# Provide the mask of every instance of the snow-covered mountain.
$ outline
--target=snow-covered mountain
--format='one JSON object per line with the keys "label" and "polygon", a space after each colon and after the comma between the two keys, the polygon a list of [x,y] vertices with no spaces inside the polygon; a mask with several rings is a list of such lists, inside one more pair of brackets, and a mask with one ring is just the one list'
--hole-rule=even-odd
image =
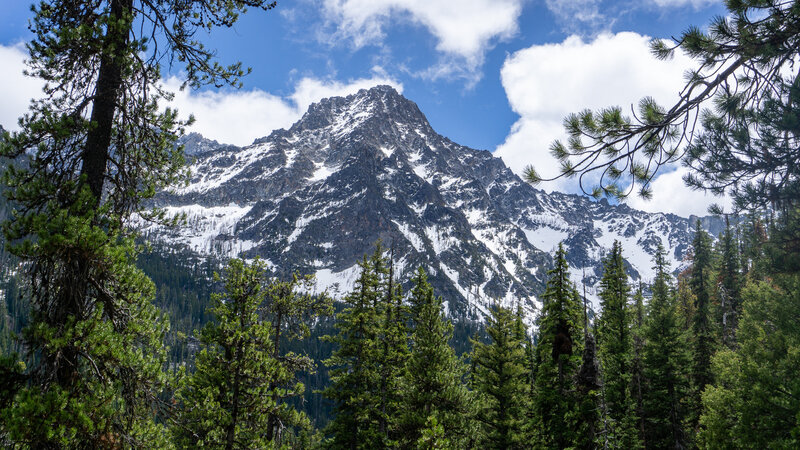
{"label": "snow-covered mountain", "polygon": [[288,130],[280,129],[244,148],[227,146],[192,135],[185,139],[188,153],[192,157],[190,184],[158,195],[157,203],[172,213],[186,213],[187,223],[179,229],[145,228],[148,238],[183,245],[202,255],[261,257],[280,274],[295,270],[316,274],[318,287],[347,292],[357,276],[356,262],[380,239],[385,246],[394,246],[396,272],[405,281],[420,264],[428,267],[437,292],[444,296],[452,316],[479,318],[495,300],[510,306],[519,300],[532,320],[539,307],[554,249],[561,240],[568,250],[573,279],[580,285],[585,280],[590,298],[596,302],[595,288],[601,272],[601,258],[616,239],[621,240],[632,280],[652,279],[652,255],[660,241],[669,250],[673,269],[679,267],[691,240],[690,219],[667,214],[653,214],[573,195],[544,193],[524,182],[491,153],[461,146],[436,133],[415,104],[387,86],[380,86],[343,98],[338,96],[317,102]]}

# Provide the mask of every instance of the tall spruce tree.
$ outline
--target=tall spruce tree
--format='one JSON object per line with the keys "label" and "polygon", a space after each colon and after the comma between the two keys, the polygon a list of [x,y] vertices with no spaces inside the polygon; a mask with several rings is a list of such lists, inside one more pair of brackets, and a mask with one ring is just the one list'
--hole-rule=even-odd
{"label": "tall spruce tree", "polygon": [[638,445],[637,441],[635,409],[630,393],[632,345],[630,311],[628,304],[630,290],[625,269],[620,241],[615,241],[610,254],[604,260],[604,271],[600,284],[601,311],[596,324],[598,340],[598,352],[603,371],[604,391],[604,398],[609,427],[607,438],[613,447],[633,448]]}
{"label": "tall spruce tree", "polygon": [[380,322],[378,337],[379,350],[375,362],[379,377],[378,387],[379,407],[379,429],[387,446],[395,446],[403,436],[399,433],[398,421],[402,406],[401,389],[401,381],[408,356],[408,308],[403,304],[401,287],[394,278],[393,249],[388,259],[383,257],[383,249],[379,242],[372,259],[374,270],[381,278],[380,292],[375,307],[378,313]]}
{"label": "tall spruce tree", "polygon": [[230,449],[265,448],[274,445],[269,425],[272,417],[281,417],[287,426],[309,427],[308,417],[292,408],[277,401],[289,395],[302,395],[303,384],[290,384],[295,374],[274,357],[274,341],[271,335],[272,324],[261,317],[260,310],[269,292],[264,264],[258,260],[249,265],[235,258],[228,263],[225,273],[223,294],[213,294],[211,311],[216,319],[202,328],[200,341],[205,346],[195,358],[196,371],[184,380],[176,395],[179,407],[174,429],[177,444],[182,448],[208,447]]}
{"label": "tall spruce tree", "polygon": [[294,273],[288,281],[282,281],[276,278],[269,280],[265,287],[266,291],[263,302],[259,308],[260,320],[270,323],[270,337],[272,341],[272,357],[290,377],[274,378],[270,380],[269,389],[276,407],[274,411],[270,411],[267,421],[266,440],[274,443],[278,446],[282,445],[284,432],[288,428],[306,424],[305,415],[298,415],[290,401],[303,393],[304,389],[297,379],[298,372],[314,373],[316,369],[316,362],[307,355],[286,351],[285,347],[291,342],[308,338],[311,331],[310,326],[321,317],[332,315],[332,300],[325,293],[319,294],[313,293],[314,277],[310,276],[302,277]]}
{"label": "tall spruce tree", "polygon": [[528,427],[526,416],[529,399],[529,388],[525,344],[519,333],[514,314],[510,309],[495,304],[487,321],[486,330],[489,340],[488,344],[474,339],[472,359],[474,365],[473,376],[473,383],[478,399],[477,420],[481,431],[477,447],[491,449],[519,449],[528,447],[530,438],[526,431]]}
{"label": "tall spruce tree", "polygon": [[413,310],[410,355],[405,367],[402,383],[401,431],[403,448],[415,448],[417,444],[430,438],[423,433],[433,424],[441,429],[442,434],[448,438],[447,448],[465,448],[469,441],[474,399],[462,381],[467,369],[456,355],[449,343],[453,333],[453,325],[445,316],[443,309],[443,299],[434,295],[433,289],[428,282],[425,270],[421,266],[414,275],[410,301]]}
{"label": "tall spruce tree", "polygon": [[642,447],[647,448],[647,443],[645,433],[644,396],[644,392],[646,388],[645,383],[643,355],[645,343],[644,329],[645,321],[645,314],[643,288],[641,281],[636,289],[633,297],[632,314],[632,338],[633,344],[632,349],[631,372],[631,396],[634,402],[636,414],[637,422],[638,437]]}
{"label": "tall spruce tree", "polygon": [[323,391],[323,395],[334,402],[334,417],[325,431],[329,438],[324,444],[325,448],[340,449],[360,449],[383,448],[385,441],[379,425],[380,403],[377,394],[379,383],[378,369],[374,363],[382,349],[378,340],[381,323],[381,318],[376,307],[379,301],[380,276],[375,271],[375,262],[366,256],[359,262],[360,272],[353,289],[344,299],[345,307],[336,317],[337,334],[328,338],[338,347],[329,359],[324,362],[330,369],[331,384]]}
{"label": "tall spruce tree", "polygon": [[741,284],[739,247],[735,239],[729,216],[725,215],[725,229],[720,239],[721,253],[719,268],[719,285],[717,291],[721,312],[721,325],[722,343],[729,348],[734,348],[736,344],[735,332],[738,327],[738,319],[740,312],[740,300]]}
{"label": "tall spruce tree", "polygon": [[27,72],[44,81],[45,98],[32,102],[29,113],[20,120],[20,129],[0,145],[0,156],[14,160],[2,177],[15,212],[3,228],[11,250],[21,260],[30,289],[31,323],[23,335],[27,356],[26,378],[7,413],[29,425],[10,431],[10,439],[35,447],[159,446],[165,435],[151,415],[165,381],[162,369],[165,357],[161,341],[168,324],[150,304],[155,292],[151,282],[134,266],[137,249],[127,225],[133,212],[147,219],[164,220],[164,215],[143,212],[142,201],[182,177],[182,151],[174,145],[183,125],[174,112],[159,103],[171,96],[160,87],[162,60],[181,62],[188,85],[237,83],[244,72],[239,64],[226,67],[215,62],[214,52],[196,41],[200,30],[232,26],[245,7],[270,8],[275,4],[264,1],[231,2],[226,0],[170,1],[97,0],[93,1],[40,0],[33,8]]}
{"label": "tall spruce tree", "polygon": [[644,375],[647,382],[644,398],[646,444],[648,448],[686,448],[689,444],[685,426],[687,412],[684,406],[688,395],[688,380],[684,373],[689,364],[686,337],[679,324],[674,297],[670,283],[670,276],[663,246],[659,245],[654,259],[656,276],[652,286],[652,297],[648,305],[649,310],[644,331],[645,342],[643,359],[644,365]]}
{"label": "tall spruce tree", "polygon": [[692,413],[691,417],[692,427],[696,426],[702,409],[701,394],[706,385],[712,383],[711,370],[711,358],[715,350],[715,333],[712,322],[711,303],[711,281],[712,259],[711,238],[703,229],[698,218],[693,245],[693,254],[689,284],[695,300],[694,314],[692,320],[692,334],[691,338],[692,354]]}
{"label": "tall spruce tree", "polygon": [[543,299],[543,308],[540,320],[537,348],[537,359],[534,404],[537,428],[536,435],[537,445],[546,448],[566,448],[572,446],[576,438],[577,425],[574,420],[576,408],[576,398],[575,377],[582,360],[581,303],[579,295],[569,278],[569,271],[563,244],[559,244],[555,257],[555,267],[548,273],[549,277]]}

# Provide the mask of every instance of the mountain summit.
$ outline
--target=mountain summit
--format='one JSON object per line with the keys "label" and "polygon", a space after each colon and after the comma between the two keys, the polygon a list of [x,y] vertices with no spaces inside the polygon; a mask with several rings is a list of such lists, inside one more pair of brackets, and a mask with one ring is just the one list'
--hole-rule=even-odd
{"label": "mountain summit", "polygon": [[691,239],[690,220],[672,215],[644,213],[625,206],[559,193],[548,194],[525,183],[490,152],[463,147],[436,133],[416,105],[389,86],[378,86],[349,96],[328,98],[312,104],[302,118],[288,130],[280,129],[244,148],[226,146],[194,136],[184,142],[193,159],[190,185],[159,194],[157,203],[172,213],[186,213],[188,223],[178,230],[145,228],[148,238],[183,245],[202,255],[261,257],[278,273],[316,273],[318,287],[347,292],[357,276],[356,262],[379,241],[394,249],[395,271],[404,282],[419,265],[428,266],[437,293],[444,296],[450,315],[456,318],[480,318],[495,301],[510,306],[520,301],[530,321],[541,306],[538,297],[543,291],[555,246],[564,241],[575,282],[586,284],[591,300],[602,269],[601,259],[616,238],[622,242],[630,276],[635,280],[652,278],[651,259],[658,243],[676,250],[670,255],[674,268],[678,268]]}

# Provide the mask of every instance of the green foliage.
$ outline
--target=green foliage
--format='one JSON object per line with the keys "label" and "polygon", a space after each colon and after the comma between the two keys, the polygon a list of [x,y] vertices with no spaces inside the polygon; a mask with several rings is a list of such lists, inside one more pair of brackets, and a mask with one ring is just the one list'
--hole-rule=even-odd
{"label": "green foliage", "polygon": [[600,360],[603,368],[604,398],[607,415],[607,431],[605,437],[613,447],[632,448],[638,446],[635,429],[636,418],[630,390],[631,374],[632,342],[630,312],[628,305],[630,291],[625,270],[620,242],[615,241],[610,254],[604,259],[604,272],[600,284],[601,312],[596,324]]}
{"label": "green foliage", "polygon": [[174,428],[176,443],[181,447],[250,448],[269,448],[275,444],[274,430],[270,428],[271,421],[278,418],[285,427],[309,428],[308,418],[285,403],[284,398],[303,394],[304,386],[295,381],[294,371],[296,367],[288,363],[275,353],[275,340],[271,334],[273,324],[263,317],[261,308],[266,304],[274,305],[276,290],[282,297],[279,301],[289,301],[294,298],[294,282],[267,284],[264,264],[257,260],[251,266],[233,258],[229,263],[225,273],[225,294],[214,294],[212,312],[216,320],[206,325],[200,333],[203,348],[195,359],[196,371],[184,379],[176,395],[179,407]]}
{"label": "green foliage", "polygon": [[[163,372],[166,356],[163,345],[168,323],[153,305],[154,286],[134,264],[139,251],[127,226],[134,213],[146,220],[166,222],[162,211],[146,212],[141,204],[157,191],[184,178],[182,150],[174,144],[183,127],[174,110],[161,108],[158,103],[170,96],[160,88],[160,61],[173,58],[183,64],[190,84],[234,82],[242,72],[239,66],[221,67],[193,36],[198,29],[232,25],[245,3],[214,0],[191,2],[145,2],[135,8],[132,0],[85,2],[42,0],[31,9],[28,73],[44,81],[45,98],[32,102],[29,112],[20,121],[20,131],[4,136],[0,157],[10,160],[1,177],[14,212],[2,227],[9,249],[22,263],[30,304],[30,322],[23,332],[26,366],[25,381],[3,413],[3,428],[10,441],[31,447],[164,447],[164,428],[154,415],[164,409],[159,400],[168,379]],[[147,44],[158,35],[161,44],[149,49]],[[262,2],[252,1],[249,6],[270,8]]]}
{"label": "green foliage", "polygon": [[569,271],[563,246],[561,243],[556,253],[555,266],[550,272],[546,290],[543,297],[544,303],[540,321],[536,355],[534,405],[537,445],[547,448],[565,448],[571,446],[575,438],[577,425],[572,420],[576,407],[576,399],[574,379],[581,363],[582,341],[580,334],[582,318],[580,297],[569,279]]}
{"label": "green foliage", "polygon": [[712,289],[711,282],[712,259],[711,238],[702,228],[698,219],[693,244],[693,255],[689,285],[695,300],[692,324],[691,344],[692,348],[692,380],[691,421],[694,428],[701,412],[701,395],[706,386],[712,382],[711,366],[711,358],[716,348],[716,333],[712,321],[710,293]]}
{"label": "green foliage", "polygon": [[526,349],[527,337],[520,330],[519,322],[512,311],[496,304],[492,309],[486,325],[489,342],[473,341],[472,363],[474,367],[472,377],[478,404],[477,419],[480,429],[480,434],[477,446],[481,448],[494,449],[515,449],[526,448],[530,441],[529,426],[526,413],[529,408],[530,388]]}
{"label": "green foliage", "polygon": [[392,279],[382,248],[379,244],[371,258],[366,257],[359,263],[361,272],[353,290],[345,299],[346,306],[337,316],[337,334],[328,338],[338,347],[325,363],[330,369],[331,385],[324,390],[324,395],[334,402],[334,419],[329,423],[326,432],[331,437],[323,445],[330,448],[383,448],[398,440],[396,419],[399,414],[400,401],[399,382],[407,355],[405,323],[407,319],[400,300],[399,289]]}
{"label": "green foliage", "polygon": [[[464,384],[463,379],[466,369],[449,344],[453,331],[453,325],[444,315],[442,298],[435,296],[424,269],[420,267],[414,276],[410,300],[412,307],[412,325],[410,340],[410,354],[405,367],[402,382],[402,405],[400,409],[401,442],[405,448],[412,448],[414,443],[424,448],[465,448],[470,437],[470,424],[473,414],[473,397]],[[447,442],[440,441],[443,436],[447,436]]]}
{"label": "green foliage", "polygon": [[701,418],[702,428],[700,439],[703,446],[709,448],[722,448],[723,444],[738,448],[794,448],[800,445],[800,378],[796,375],[800,364],[800,328],[797,318],[800,313],[800,275],[779,275],[771,281],[752,281],[742,291],[743,309],[737,336],[739,347],[736,351],[725,349],[714,357],[713,371],[718,379],[714,386],[709,386],[703,395],[704,414]]}
{"label": "green foliage", "polygon": [[[624,116],[619,106],[567,115],[563,122],[568,138],[567,143],[555,142],[550,151],[561,163],[560,173],[552,179],[594,173],[600,176],[580,177],[582,187],[585,180],[593,185],[588,191],[595,196],[625,197],[635,192],[645,198],[652,196],[651,183],[659,169],[680,160],[693,170],[683,179],[689,186],[719,194],[726,191],[733,197],[735,209],[741,210],[792,201],[800,196],[800,168],[794,162],[800,159],[800,78],[793,66],[799,55],[800,15],[796,2],[780,0],[738,0],[727,2],[728,12],[713,19],[708,28],[690,27],[672,42],[653,40],[651,48],[656,57],[668,60],[678,48],[696,61],[696,67],[688,72],[685,85],[674,103],[663,107],[647,96],[631,109],[636,111],[632,117]],[[538,182],[546,179],[530,167],[526,171],[529,180]]]}
{"label": "green foliage", "polygon": [[648,448],[682,448],[688,445],[688,437],[684,424],[687,412],[684,404],[688,395],[688,380],[684,373],[689,364],[686,336],[679,323],[674,296],[670,284],[670,277],[663,247],[659,246],[655,258],[656,277],[652,286],[652,297],[648,305],[648,315],[644,326],[643,371],[647,383],[643,398],[645,425],[645,443]]}

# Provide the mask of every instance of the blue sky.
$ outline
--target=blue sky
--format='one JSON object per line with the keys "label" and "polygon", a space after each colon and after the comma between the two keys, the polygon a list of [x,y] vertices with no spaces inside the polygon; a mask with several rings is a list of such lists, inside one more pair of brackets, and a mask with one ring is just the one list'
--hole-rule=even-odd
{"label": "blue sky", "polygon": [[[681,73],[693,63],[680,55],[670,62],[657,62],[647,51],[648,38],[676,36],[689,25],[705,26],[711,17],[726,13],[720,0],[280,0],[273,11],[249,11],[232,30],[214,30],[205,42],[218,50],[222,62],[239,60],[254,70],[244,81],[244,89],[178,93],[175,103],[181,111],[197,115],[195,130],[220,141],[244,145],[278,127],[289,127],[311,103],[329,95],[342,95],[379,83],[391,83],[418,104],[438,132],[465,146],[493,151],[516,171],[533,162],[546,174],[557,167],[547,153],[548,143],[560,136],[563,115],[588,107],[628,105],[649,94],[666,103],[674,99],[681,86]],[[0,21],[0,95],[7,100],[0,106],[0,122],[8,128],[24,110],[29,98],[38,95],[38,82],[20,76],[30,14],[27,0],[3,0]],[[656,179],[656,199],[647,203],[634,199],[629,203],[636,208],[683,214],[702,213],[713,200],[681,187],[680,168]],[[541,186],[548,190],[576,191],[573,183],[562,181]],[[179,68],[165,71],[166,86],[178,86]]]}

